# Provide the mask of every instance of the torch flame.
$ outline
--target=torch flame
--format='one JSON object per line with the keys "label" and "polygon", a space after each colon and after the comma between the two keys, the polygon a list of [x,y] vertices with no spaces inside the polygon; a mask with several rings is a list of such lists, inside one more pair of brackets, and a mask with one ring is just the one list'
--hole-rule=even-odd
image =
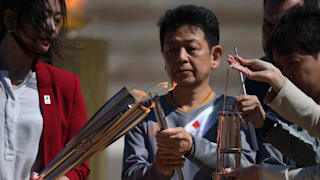
{"label": "torch flame", "polygon": [[172,83],[172,87],[168,90],[171,91],[178,85],[177,83],[173,81]]}
{"label": "torch flame", "polygon": [[155,90],[153,91],[160,89],[158,88],[169,89],[167,90],[172,91],[177,85],[177,83],[176,82],[172,82],[172,87],[169,88],[169,82],[167,81],[163,81],[165,82],[161,82],[156,85],[153,89]]}
{"label": "torch flame", "polygon": [[169,86],[169,84],[166,80],[165,82],[161,82],[157,84],[155,88],[159,87],[162,88],[166,88],[166,90]]}
{"label": "torch flame", "polygon": [[140,105],[141,108],[147,112],[145,113],[149,113],[151,108],[152,108],[156,105],[155,104],[152,100],[152,104],[148,107],[146,107],[142,105]]}
{"label": "torch flame", "polygon": [[135,89],[134,88],[131,92],[131,94],[132,94],[136,97],[136,101],[139,102],[141,102],[143,98],[147,97],[147,93],[141,90]]}
{"label": "torch flame", "polygon": [[78,12],[83,10],[85,6],[86,0],[67,0],[66,3],[67,9],[72,12]]}
{"label": "torch flame", "polygon": [[136,102],[140,103],[144,101],[147,102],[152,102],[150,106],[148,107],[141,105],[140,105],[142,109],[143,109],[148,113],[151,111],[149,110],[155,106],[155,104],[152,100],[153,96],[159,94],[155,91],[161,89],[168,89],[170,91],[174,89],[177,85],[177,83],[173,82],[172,81],[172,86],[173,87],[169,88],[169,83],[168,81],[164,81],[157,84],[152,88],[153,93],[150,92],[149,94],[149,98],[151,99],[146,99],[148,98],[148,94],[144,91],[143,90],[135,89],[131,90],[131,94],[136,98]]}

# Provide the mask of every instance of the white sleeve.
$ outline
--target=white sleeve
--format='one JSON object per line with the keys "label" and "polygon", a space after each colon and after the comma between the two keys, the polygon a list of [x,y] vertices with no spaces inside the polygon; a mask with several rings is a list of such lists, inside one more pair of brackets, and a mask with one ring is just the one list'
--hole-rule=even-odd
{"label": "white sleeve", "polygon": [[274,97],[269,91],[265,97],[264,102],[268,105],[283,117],[287,120],[292,122],[296,124],[309,131],[310,135],[316,137],[320,137],[320,105],[316,103],[313,99],[309,97],[292,83],[292,82],[286,79],[285,83],[278,94]]}

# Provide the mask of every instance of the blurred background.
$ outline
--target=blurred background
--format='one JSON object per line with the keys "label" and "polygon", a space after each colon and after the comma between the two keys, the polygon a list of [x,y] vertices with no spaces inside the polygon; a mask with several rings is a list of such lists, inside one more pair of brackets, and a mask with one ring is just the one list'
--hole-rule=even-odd
{"label": "blurred background", "polygon": [[[223,48],[223,60],[219,68],[212,73],[211,85],[216,93],[223,93],[228,66],[225,57],[229,54],[233,54],[233,46],[237,46],[239,55],[246,58],[257,58],[263,55],[261,40],[262,8],[262,0],[249,0],[243,1],[225,0],[130,0],[66,0],[68,7],[68,18],[69,30],[63,34],[63,39],[73,44],[80,49],[67,52],[71,58],[63,61],[55,61],[55,65],[78,74],[80,78],[84,97],[86,101],[89,118],[112,96],[125,86],[130,90],[158,82],[168,81],[164,68],[164,63],[160,51],[157,23],[161,15],[168,9],[184,4],[193,4],[203,6],[212,10],[218,18],[220,23],[220,43]],[[120,139],[91,160],[91,171],[90,180],[120,180],[123,148],[123,139]],[[238,95],[240,91],[239,73],[231,71],[228,88],[228,95]]]}

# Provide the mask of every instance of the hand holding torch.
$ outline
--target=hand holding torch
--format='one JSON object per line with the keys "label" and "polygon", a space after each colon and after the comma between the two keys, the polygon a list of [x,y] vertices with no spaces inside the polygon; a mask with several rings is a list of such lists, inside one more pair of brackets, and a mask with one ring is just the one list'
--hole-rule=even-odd
{"label": "hand holding torch", "polygon": [[[169,129],[168,128],[168,127],[167,123],[165,119],[164,113],[160,103],[160,100],[158,95],[155,95],[153,98],[153,100],[155,104],[153,108],[156,119],[158,122],[161,130]],[[181,169],[177,169],[176,171],[178,175],[180,180],[184,180],[183,174]]]}

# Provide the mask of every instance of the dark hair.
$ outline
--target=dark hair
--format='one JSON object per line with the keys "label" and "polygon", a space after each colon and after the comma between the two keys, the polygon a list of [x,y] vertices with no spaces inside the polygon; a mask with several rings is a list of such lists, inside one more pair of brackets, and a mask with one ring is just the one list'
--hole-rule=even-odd
{"label": "dark hair", "polygon": [[[14,11],[16,15],[16,28],[22,31],[24,31],[23,27],[26,22],[31,25],[40,32],[44,33],[51,43],[51,46],[48,53],[39,55],[38,56],[50,58],[51,56],[51,49],[52,49],[59,54],[59,47],[61,44],[54,40],[45,29],[44,23],[47,18],[47,13],[51,11],[51,7],[49,1],[51,0],[1,0],[0,7],[0,40],[1,42],[7,30],[5,25],[3,21],[4,17],[3,17],[5,9],[10,9]],[[22,41],[19,33],[17,32],[12,34],[14,38],[22,49],[29,55],[33,54],[37,54],[34,48],[29,46]],[[65,0],[59,0],[61,8],[62,24],[62,30],[66,23],[67,13],[66,7]],[[32,38],[34,37],[29,37]]]}
{"label": "dark hair", "polygon": [[177,7],[173,9],[168,10],[160,19],[157,25],[159,26],[160,32],[160,42],[162,49],[165,37],[168,32],[171,32],[176,30],[183,25],[190,25],[198,27],[203,31],[209,47],[219,44],[219,23],[214,13],[208,9],[203,7],[199,7],[194,5],[183,5]]}
{"label": "dark hair", "polygon": [[[304,1],[304,5],[302,5],[308,8],[318,8],[318,0],[301,0]],[[276,5],[280,5],[288,1],[289,0],[269,0],[269,1],[273,1],[271,2],[278,4]],[[263,0],[263,4],[265,5],[265,4],[267,1],[268,0]]]}
{"label": "dark hair", "polygon": [[293,52],[298,50],[302,50],[304,52],[312,55],[316,57],[320,49],[320,10],[311,9],[300,7],[293,7],[281,18],[280,22],[273,33],[271,39],[271,48],[280,54],[285,54]]}

